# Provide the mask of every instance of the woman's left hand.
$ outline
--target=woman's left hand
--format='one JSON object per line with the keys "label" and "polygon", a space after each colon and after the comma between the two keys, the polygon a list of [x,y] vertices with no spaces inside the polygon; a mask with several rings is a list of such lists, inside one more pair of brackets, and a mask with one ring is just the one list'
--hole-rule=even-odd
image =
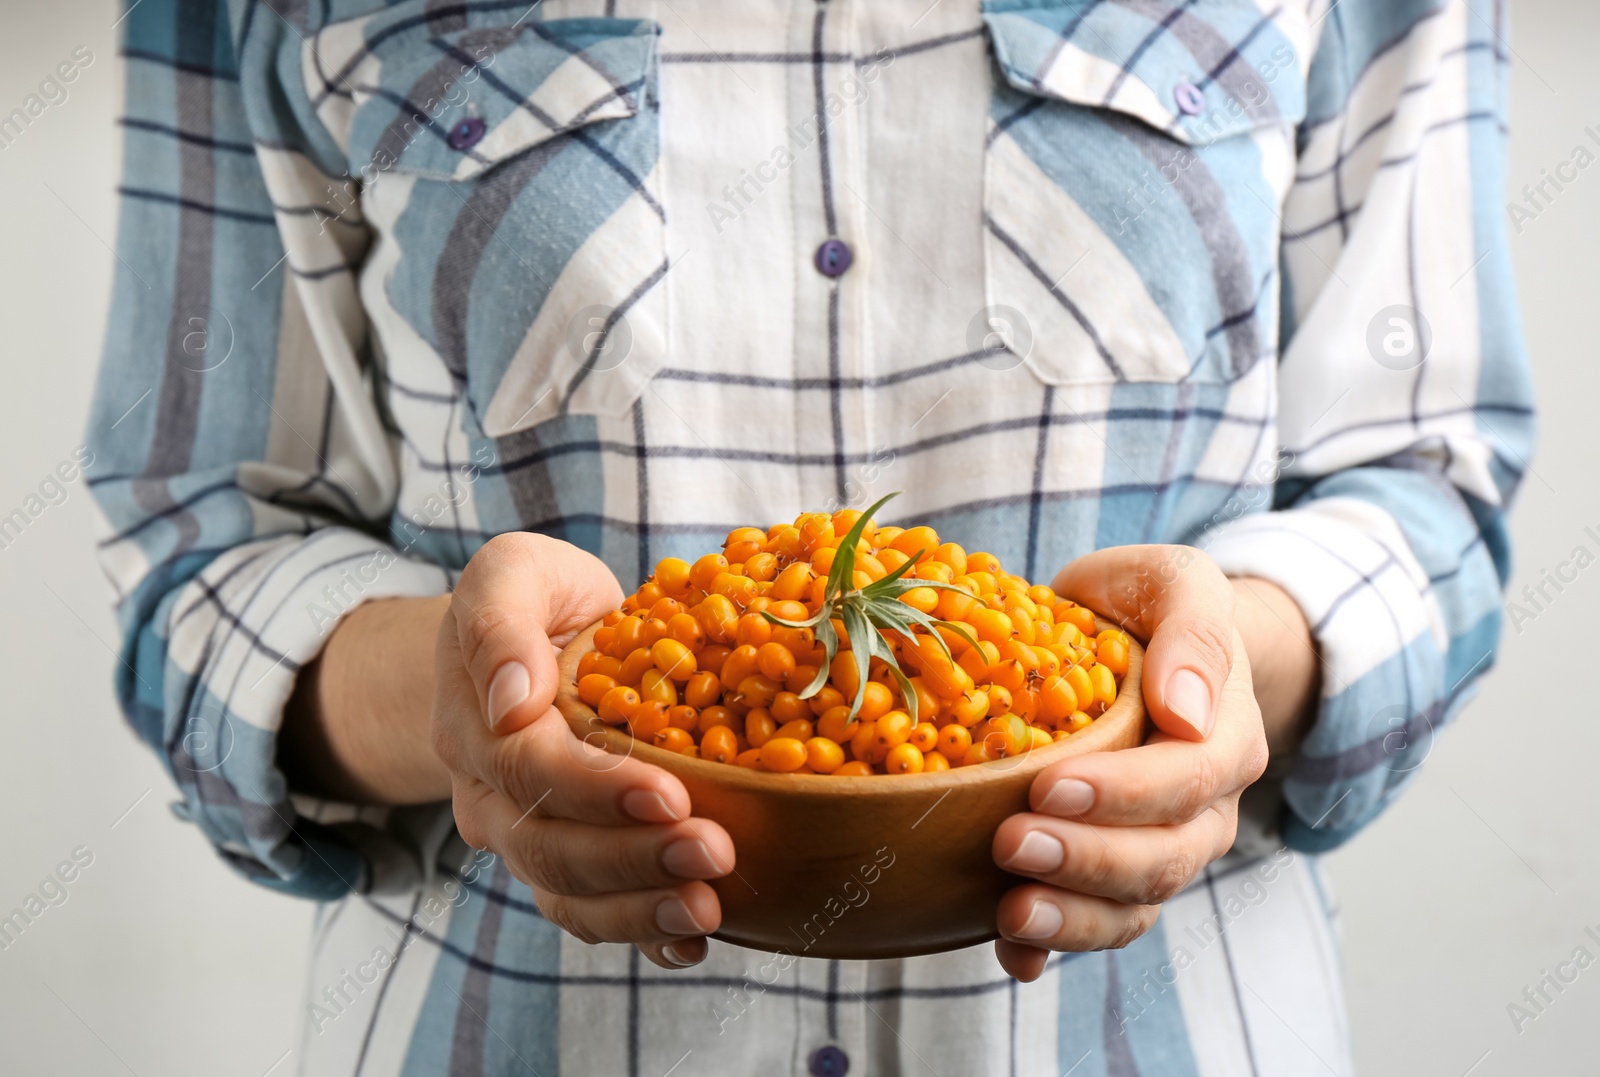
{"label": "woman's left hand", "polygon": [[1074,561],[1054,580],[1054,588],[1148,641],[1141,682],[1146,706],[1157,731],[1140,747],[1066,759],[1041,772],[1030,787],[1031,812],[1014,815],[998,828],[993,844],[994,860],[1004,869],[1036,880],[1009,890],[999,905],[996,951],[1003,968],[1022,981],[1038,978],[1051,951],[1089,951],[1126,946],[1152,927],[1164,903],[1235,842],[1240,793],[1262,775],[1268,759],[1267,742],[1243,643],[1234,625],[1234,586],[1205,554],[1191,547],[1150,545],[1107,548]]}

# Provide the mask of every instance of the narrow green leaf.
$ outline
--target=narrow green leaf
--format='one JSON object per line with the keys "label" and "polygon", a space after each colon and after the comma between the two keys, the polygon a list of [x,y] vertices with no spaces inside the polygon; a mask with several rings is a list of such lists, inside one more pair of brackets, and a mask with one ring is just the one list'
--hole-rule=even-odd
{"label": "narrow green leaf", "polygon": [[864,698],[865,686],[869,678],[872,649],[871,641],[876,635],[876,629],[872,628],[863,613],[852,604],[847,602],[843,606],[841,613],[847,635],[851,643],[852,653],[858,674],[858,689],[851,707],[850,716],[852,720],[857,717]]}
{"label": "narrow green leaf", "polygon": [[825,618],[816,625],[816,638],[824,644],[826,659],[811,682],[798,696],[802,699],[813,698],[828,681],[831,665],[837,653],[838,639],[830,619]]}
{"label": "narrow green leaf", "polygon": [[824,605],[815,615],[805,621],[793,621],[777,617],[765,610],[759,612],[771,623],[792,628],[800,628],[813,627],[818,624],[820,620],[825,619],[828,613],[828,606]]}
{"label": "narrow green leaf", "polygon": [[917,695],[908,678],[897,662],[890,661],[890,669],[900,686],[905,702],[906,710],[914,727],[919,721]]}

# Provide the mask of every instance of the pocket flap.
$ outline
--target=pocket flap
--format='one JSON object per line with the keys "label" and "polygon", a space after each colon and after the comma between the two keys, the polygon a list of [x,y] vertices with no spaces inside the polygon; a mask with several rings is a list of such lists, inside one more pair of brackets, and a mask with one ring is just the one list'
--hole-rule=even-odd
{"label": "pocket flap", "polygon": [[1299,67],[1303,21],[1281,12],[1267,13],[1246,0],[1202,0],[1181,4],[1147,0],[1057,0],[990,0],[982,6],[996,61],[1008,85],[1024,93],[1127,114],[1186,144],[1201,145],[1266,126],[1298,123],[1306,113],[1304,86]]}
{"label": "pocket flap", "polygon": [[469,180],[496,164],[555,137],[596,121],[634,116],[646,105],[656,53],[657,24],[646,20],[579,18],[471,28],[434,36],[400,34],[367,43],[370,60],[357,66],[349,80],[355,98],[348,149],[353,175],[388,170],[450,180]]}

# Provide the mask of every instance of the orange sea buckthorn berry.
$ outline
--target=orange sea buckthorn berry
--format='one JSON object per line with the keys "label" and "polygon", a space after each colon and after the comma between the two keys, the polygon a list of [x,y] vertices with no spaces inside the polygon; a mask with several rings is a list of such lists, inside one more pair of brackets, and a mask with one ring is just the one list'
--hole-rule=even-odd
{"label": "orange sea buckthorn berry", "polygon": [[1074,712],[1063,722],[1062,729],[1070,734],[1078,732],[1092,724],[1090,716],[1080,710]]}
{"label": "orange sea buckthorn berry", "polygon": [[766,770],[784,773],[795,771],[806,764],[808,755],[805,743],[791,737],[775,736],[765,741],[761,748],[761,762]]}
{"label": "orange sea buckthorn berry", "polygon": [[917,556],[919,564],[932,559],[940,544],[939,537],[932,527],[918,526],[904,530],[887,545],[909,556]]}
{"label": "orange sea buckthorn berry", "polygon": [[[862,514],[860,510],[852,509],[842,509],[835,512],[831,518],[831,524],[836,534],[845,536],[859,520]],[[865,545],[877,545],[874,528],[874,521],[869,520],[862,530],[860,537],[860,542]]]}
{"label": "orange sea buckthorn berry", "polygon": [[1089,670],[1090,679],[1094,690],[1094,701],[1108,708],[1115,701],[1117,694],[1117,686],[1112,672],[1106,665],[1098,663]]}
{"label": "orange sea buckthorn berry", "polygon": [[884,759],[887,774],[915,774],[923,771],[924,761],[922,753],[909,743],[901,743],[890,749]]}
{"label": "orange sea buckthorn berry", "polygon": [[950,724],[939,731],[936,746],[937,750],[952,762],[957,762],[963,759],[972,743],[971,732],[965,727],[958,724]]}
{"label": "orange sea buckthorn berry", "polygon": [[697,730],[699,718],[699,712],[696,708],[683,704],[670,706],[668,712],[668,720],[670,725],[692,733]]}
{"label": "orange sea buckthorn berry", "polygon": [[1129,648],[1126,640],[1113,637],[1101,640],[1096,651],[1097,662],[1116,676],[1126,676],[1129,668]]}
{"label": "orange sea buckthorn berry", "polygon": [[709,553],[696,560],[690,570],[691,585],[704,591],[711,591],[717,576],[728,571],[729,565],[728,559],[720,553]]}
{"label": "orange sea buckthorn berry", "polygon": [[642,675],[646,670],[655,668],[654,659],[649,647],[639,646],[623,660],[617,679],[619,683],[637,686],[640,682]]}
{"label": "orange sea buckthorn berry", "polygon": [[685,684],[683,695],[686,704],[698,708],[704,708],[715,704],[720,697],[721,685],[717,675],[708,671],[701,670],[694,673]]}
{"label": "orange sea buckthorn berry", "polygon": [[951,704],[951,714],[960,726],[969,728],[988,715],[990,708],[990,693],[984,690],[975,689]]}
{"label": "orange sea buckthorn berry", "polygon": [[1096,619],[1094,613],[1086,607],[1078,606],[1073,606],[1063,612],[1058,609],[1057,618],[1058,623],[1064,619],[1071,623],[1086,635],[1091,635],[1096,632]]}
{"label": "orange sea buckthorn berry", "polygon": [[989,678],[991,683],[1004,687],[1015,697],[1026,686],[1027,672],[1016,659],[1003,659],[990,667]]}
{"label": "orange sea buckthorn berry", "polygon": [[964,621],[975,605],[976,601],[972,595],[963,592],[939,589],[935,592],[938,597],[934,613],[939,619],[949,621]]}
{"label": "orange sea buckthorn berry", "polygon": [[747,742],[754,748],[759,748],[774,735],[777,727],[769,711],[762,708],[751,709],[744,719],[744,735]]}
{"label": "orange sea buckthorn berry", "polygon": [[720,763],[732,763],[737,758],[738,752],[737,738],[731,727],[718,725],[704,732],[700,742],[701,758]]}
{"label": "orange sea buckthorn berry", "polygon": [[872,744],[877,753],[881,754],[898,745],[907,742],[913,729],[909,715],[903,711],[895,710],[887,713],[876,719]]}
{"label": "orange sea buckthorn berry", "polygon": [[652,740],[656,734],[669,727],[668,711],[666,706],[657,701],[645,700],[634,709],[628,720],[628,726],[635,739]]}
{"label": "orange sea buckthorn berry", "polygon": [[913,726],[906,740],[921,752],[927,752],[933,750],[938,740],[939,731],[931,722],[922,721]]}
{"label": "orange sea buckthorn berry", "polygon": [[718,726],[726,726],[734,729],[736,734],[743,724],[728,708],[719,704],[714,704],[701,710],[697,725],[698,730],[703,734]]}
{"label": "orange sea buckthorn berry", "polygon": [[967,555],[965,549],[957,543],[951,542],[944,542],[935,551],[934,560],[947,565],[955,576],[964,575],[967,570]]}
{"label": "orange sea buckthorn berry", "polygon": [[1017,754],[1019,747],[1019,738],[1016,726],[1022,724],[1019,718],[1013,723],[1011,715],[997,718],[988,719],[975,728],[973,735],[973,743],[983,745],[990,758],[1001,758]]}
{"label": "orange sea buckthorn berry", "polygon": [[1027,749],[1029,751],[1046,746],[1052,742],[1051,732],[1037,725],[1029,725],[1027,728],[1031,741]]}
{"label": "orange sea buckthorn berry", "polygon": [[869,764],[860,760],[852,760],[842,764],[832,772],[834,776],[845,777],[857,777],[872,776],[874,772]]}
{"label": "orange sea buckthorn berry", "polygon": [[720,678],[723,666],[731,652],[729,647],[719,644],[707,644],[696,653],[697,665],[701,671],[709,672],[716,675]]}
{"label": "orange sea buckthorn berry", "polygon": [[1058,674],[1062,664],[1059,656],[1047,648],[1035,645],[1033,649],[1037,659],[1036,673],[1041,677],[1046,677]]}
{"label": "orange sea buckthorn berry", "polygon": [[[804,664],[796,666],[794,671],[785,679],[785,687],[792,693],[797,694],[806,690],[814,680],[819,670],[819,665]],[[817,656],[819,661],[826,654]]]}
{"label": "orange sea buckthorn berry", "polygon": [[993,717],[1011,712],[1013,700],[1011,692],[1005,686],[992,684],[986,687],[989,698],[989,705],[986,716]]}
{"label": "orange sea buckthorn berry", "polygon": [[1078,708],[1077,696],[1069,681],[1064,676],[1056,675],[1046,679],[1042,684],[1039,693],[1040,714],[1059,728],[1059,724]]}
{"label": "orange sea buckthorn berry", "polygon": [[668,637],[666,622],[656,617],[650,617],[643,622],[640,634],[640,647],[651,647],[657,642]]}
{"label": "orange sea buckthorn berry", "polygon": [[912,676],[909,680],[916,703],[916,714],[919,722],[934,722],[943,708],[943,702],[923,676]]}
{"label": "orange sea buckthorn berry", "polygon": [[735,761],[736,765],[756,770],[766,770],[761,761],[761,748],[752,747],[743,751],[737,756]]}
{"label": "orange sea buckthorn berry", "polygon": [[757,612],[746,612],[738,620],[735,637],[738,644],[760,647],[771,640],[773,625]]}
{"label": "orange sea buckthorn berry", "polygon": [[901,601],[924,613],[932,614],[938,607],[940,592],[934,588],[916,587],[899,596]]}
{"label": "orange sea buckthorn berry", "polygon": [[680,598],[688,592],[691,586],[691,566],[684,560],[669,557],[658,561],[655,570],[655,581],[665,595]]}
{"label": "orange sea buckthorn berry", "polygon": [[778,564],[776,555],[765,551],[753,554],[744,563],[744,574],[758,582],[770,582],[776,577],[778,570]]}
{"label": "orange sea buckthorn berry", "polygon": [[782,685],[757,673],[746,677],[738,683],[737,693],[742,703],[748,707],[769,708],[776,698],[779,692],[783,690]]}
{"label": "orange sea buckthorn berry", "polygon": [[967,553],[967,573],[980,572],[994,573],[1000,570],[1000,562],[993,554],[979,551]]}
{"label": "orange sea buckthorn berry", "polygon": [[786,690],[778,693],[769,709],[773,713],[775,720],[782,724],[799,720],[811,721],[814,717],[806,701],[801,699],[793,690]]}
{"label": "orange sea buckthorn berry", "polygon": [[849,713],[850,707],[846,704],[838,704],[823,712],[816,722],[816,734],[842,744],[851,740],[857,732],[860,724],[859,720],[851,720]]}
{"label": "orange sea buckthorn berry", "polygon": [[791,601],[802,600],[806,595],[815,575],[809,565],[803,562],[797,562],[783,569],[773,581],[769,597],[776,601]]}
{"label": "orange sea buckthorn berry", "polygon": [[630,615],[618,622],[610,648],[607,653],[619,659],[624,659],[641,645],[641,636],[644,620],[636,615]]}
{"label": "orange sea buckthorn berry", "polygon": [[581,656],[577,669],[577,677],[580,681],[584,677],[592,673],[600,672],[597,665],[605,656],[599,649],[588,652]]}
{"label": "orange sea buckthorn berry", "polygon": [[807,765],[815,772],[821,774],[829,774],[834,772],[845,762],[843,748],[835,741],[829,738],[817,736],[811,738],[805,742],[807,754]]}
{"label": "orange sea buckthorn berry", "polygon": [[681,612],[673,616],[667,621],[668,637],[684,645],[692,651],[697,650],[705,644],[706,638],[704,627],[695,616],[687,612]]}
{"label": "orange sea buckthorn berry", "polygon": [[927,773],[947,771],[951,768],[951,764],[947,757],[936,751],[923,753],[923,772]]}
{"label": "orange sea buckthorn berry", "polygon": [[580,676],[592,671],[592,669],[584,669],[583,662],[590,660],[592,656],[608,654],[616,639],[617,631],[615,627],[602,626],[596,630],[593,639],[595,650],[584,655],[580,662]]}
{"label": "orange sea buckthorn berry", "polygon": [[616,686],[616,682],[612,677],[592,673],[581,678],[578,683],[578,693],[581,700],[592,708],[598,707],[604,695]]}
{"label": "orange sea buckthorn berry", "polygon": [[968,615],[966,620],[980,640],[991,642],[999,646],[1011,640],[1013,633],[1013,624],[1011,618],[1001,611],[985,608],[974,608]]}
{"label": "orange sea buckthorn berry", "polygon": [[876,721],[858,721],[855,726],[855,731],[851,740],[851,748],[855,758],[871,761],[875,758],[874,753],[874,744],[876,733]]}
{"label": "orange sea buckthorn berry", "polygon": [[[798,719],[780,724],[773,736],[793,738],[802,742],[812,739],[815,734],[813,723],[808,719]],[[774,721],[778,720],[775,714]]]}
{"label": "orange sea buckthorn berry", "polygon": [[695,747],[694,741],[689,733],[679,728],[670,725],[654,734],[653,740],[656,746],[672,752],[683,752],[687,749]]}
{"label": "orange sea buckthorn berry", "polygon": [[651,654],[657,668],[677,682],[686,682],[696,671],[697,665],[694,653],[688,646],[673,638],[663,638],[652,645]]}
{"label": "orange sea buckthorn berry", "polygon": [[762,675],[773,681],[783,682],[795,669],[796,663],[791,651],[779,643],[767,642],[759,645],[757,655],[757,666]]}
{"label": "orange sea buckthorn berry", "polygon": [[1082,665],[1073,665],[1062,674],[1072,688],[1080,709],[1086,706],[1095,699],[1095,689],[1088,670]]}
{"label": "orange sea buckthorn berry", "polygon": [[667,674],[656,668],[644,670],[639,685],[639,694],[644,701],[654,701],[668,707],[676,706],[680,700],[674,683]]}
{"label": "orange sea buckthorn berry", "polygon": [[663,597],[665,597],[665,593],[659,585],[652,581],[647,581],[635,592],[634,597],[640,609],[647,610]]}
{"label": "orange sea buckthorn berry", "polygon": [[863,720],[875,720],[889,712],[894,704],[894,695],[887,686],[877,681],[870,681],[864,688],[859,716]]}
{"label": "orange sea buckthorn berry", "polygon": [[813,714],[820,716],[833,707],[848,703],[842,691],[830,683],[826,683],[807,701]]}
{"label": "orange sea buckthorn berry", "polygon": [[747,645],[743,645],[734,649],[727,657],[719,674],[719,678],[725,689],[736,688],[743,680],[758,671],[757,656],[757,648]]}
{"label": "orange sea buckthorn berry", "polygon": [[650,618],[667,623],[676,615],[686,612],[687,608],[683,602],[671,597],[664,597],[652,606],[649,612]]}
{"label": "orange sea buckthorn berry", "polygon": [[1033,673],[1038,669],[1039,659],[1033,647],[1023,642],[1019,639],[1012,639],[1000,647],[1001,661],[1010,660],[1015,661],[1028,673]]}
{"label": "orange sea buckthorn berry", "polygon": [[1058,595],[1047,585],[1037,584],[1029,587],[1027,592],[1029,597],[1038,605],[1053,608],[1058,600]]}

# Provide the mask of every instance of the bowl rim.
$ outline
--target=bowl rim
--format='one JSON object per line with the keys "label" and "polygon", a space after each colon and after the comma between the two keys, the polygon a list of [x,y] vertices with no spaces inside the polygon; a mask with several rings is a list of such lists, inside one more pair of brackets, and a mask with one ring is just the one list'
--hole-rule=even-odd
{"label": "bowl rim", "polygon": [[[966,785],[1000,782],[1021,772],[1034,773],[1055,762],[1104,749],[1124,738],[1129,723],[1144,724],[1146,716],[1141,687],[1144,646],[1130,633],[1129,668],[1110,707],[1083,730],[1048,745],[1010,758],[936,772],[901,775],[836,776],[829,774],[774,773],[687,756],[638,740],[623,726],[606,723],[577,694],[576,669],[584,654],[594,650],[593,637],[602,622],[596,622],[573,638],[558,654],[559,683],[555,704],[578,739],[591,744],[594,735],[603,733],[601,746],[610,754],[621,755],[733,788],[757,792],[776,790],[802,795],[846,794],[855,797],[898,796],[910,791],[948,791]],[[1097,629],[1122,628],[1096,614]]]}

